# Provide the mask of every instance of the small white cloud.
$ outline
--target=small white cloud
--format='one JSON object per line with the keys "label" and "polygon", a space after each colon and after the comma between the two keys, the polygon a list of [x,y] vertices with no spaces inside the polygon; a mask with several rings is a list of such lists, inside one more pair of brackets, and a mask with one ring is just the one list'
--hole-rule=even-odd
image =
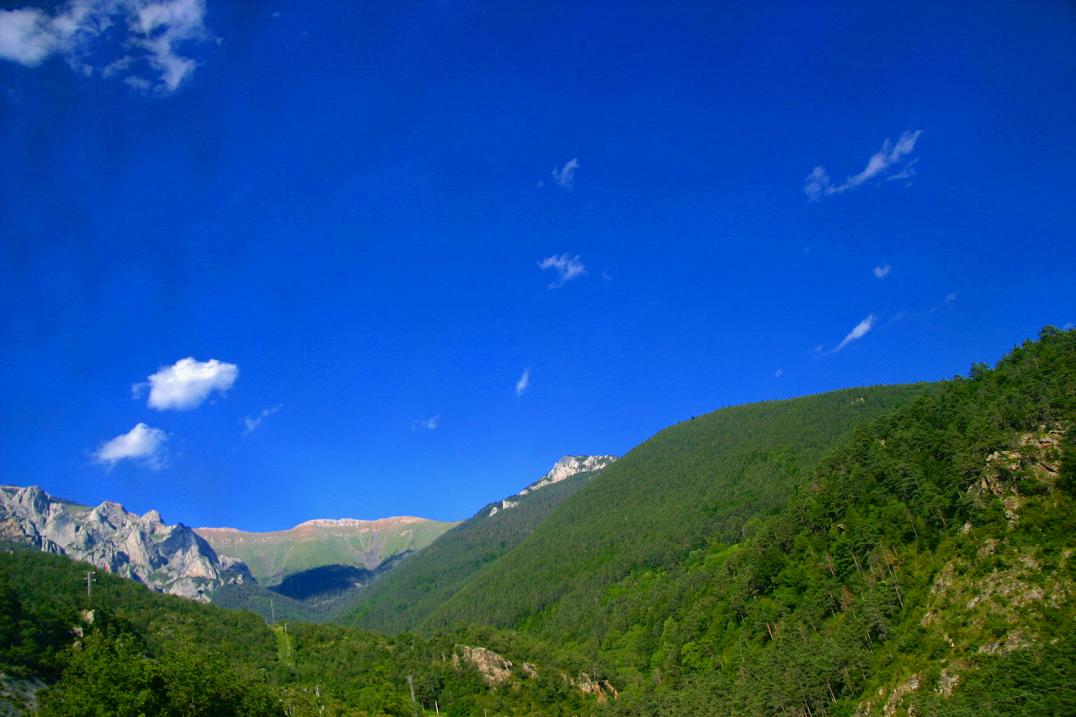
{"label": "small white cloud", "polygon": [[119,435],[101,445],[94,455],[95,460],[99,463],[105,464],[110,468],[121,460],[137,460],[142,462],[148,467],[155,470],[164,467],[163,447],[168,437],[164,431],[139,422],[128,433]]}
{"label": "small white cloud", "polygon": [[852,342],[860,339],[870,332],[876,323],[877,317],[874,313],[859,322],[830,353],[835,353],[840,351]]}
{"label": "small white cloud", "polygon": [[[205,401],[213,392],[226,392],[236,381],[239,372],[237,365],[212,359],[201,363],[192,357],[187,357],[170,366],[162,368],[148,378],[149,393],[147,406],[159,410],[187,410],[195,408]],[[132,392],[135,397],[140,397],[147,384],[141,383],[132,386]]]}
{"label": "small white cloud", "polygon": [[282,403],[262,410],[254,417],[244,417],[243,421],[244,425],[243,435],[247,435],[258,429],[264,420],[268,417],[276,413],[282,408]]}
{"label": "small white cloud", "polygon": [[439,415],[435,415],[426,419],[417,419],[411,422],[411,427],[412,431],[419,430],[435,431],[439,426]]}
{"label": "small white cloud", "polygon": [[883,279],[890,274],[891,270],[891,266],[887,264],[883,266],[874,266],[873,271],[874,276],[878,279]]}
{"label": "small white cloud", "polygon": [[557,185],[566,189],[570,189],[573,185],[575,173],[580,165],[578,158],[572,158],[559,169],[555,168],[552,171],[552,176]]}
{"label": "small white cloud", "polygon": [[779,368],[775,371],[774,376],[775,379],[780,379],[784,374],[784,370],[781,368]]}
{"label": "small white cloud", "polygon": [[923,130],[905,131],[895,144],[887,137],[881,149],[870,157],[865,168],[857,174],[848,177],[844,182],[834,184],[824,166],[816,166],[805,179],[804,192],[811,201],[816,201],[825,196],[842,193],[860,186],[872,180],[889,180],[908,179],[914,176],[917,159],[911,156]]}
{"label": "small white cloud", "polygon": [[[177,47],[184,42],[207,39],[204,23],[205,0],[70,0],[52,15],[32,7],[0,11],[0,58],[35,67],[52,55],[60,55],[77,71],[90,76],[98,70],[104,78],[125,74],[124,81],[132,88],[166,94],[174,93],[191,75],[198,63],[178,53]],[[106,32],[115,27],[125,27],[126,33],[120,46],[125,53],[116,61],[106,45],[114,33]],[[152,71],[153,81],[138,75],[147,65]]]}
{"label": "small white cloud", "polygon": [[531,369],[528,366],[524,371],[516,383],[515,390],[517,397],[521,397],[525,392],[529,386]]}
{"label": "small white cloud", "polygon": [[944,303],[948,304],[952,303],[956,301],[958,297],[958,292],[951,292],[946,295],[944,299]]}
{"label": "small white cloud", "polygon": [[569,281],[585,275],[586,269],[579,256],[573,256],[566,253],[559,256],[555,255],[547,257],[538,262],[538,266],[543,270],[552,269],[557,273],[557,279],[546,288],[556,289],[561,287]]}

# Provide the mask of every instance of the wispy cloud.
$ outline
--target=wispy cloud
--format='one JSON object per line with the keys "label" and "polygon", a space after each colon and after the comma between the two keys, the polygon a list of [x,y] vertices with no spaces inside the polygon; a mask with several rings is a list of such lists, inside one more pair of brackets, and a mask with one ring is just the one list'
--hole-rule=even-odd
{"label": "wispy cloud", "polygon": [[579,256],[574,256],[566,253],[561,255],[555,255],[547,257],[538,262],[538,266],[543,270],[552,269],[557,273],[557,279],[548,286],[549,289],[556,289],[561,287],[569,281],[585,275],[586,269]]}
{"label": "wispy cloud", "polygon": [[874,276],[878,279],[883,279],[889,275],[892,267],[887,264],[883,266],[874,266],[873,271]]}
{"label": "wispy cloud", "polygon": [[823,197],[842,193],[860,186],[873,180],[890,180],[907,179],[914,176],[917,159],[911,155],[923,130],[905,131],[895,143],[887,138],[884,142],[881,149],[870,157],[865,168],[857,174],[848,177],[842,182],[834,184],[824,166],[816,166],[806,178],[803,191],[811,201],[816,201]]}
{"label": "wispy cloud", "polygon": [[857,324],[830,353],[835,353],[842,350],[851,343],[864,337],[872,330],[877,320],[876,314],[871,314]]}
{"label": "wispy cloud", "polygon": [[[137,89],[166,95],[175,92],[193,73],[197,63],[179,52],[179,45],[208,38],[204,22],[206,0],[70,0],[51,14],[33,6],[0,11],[0,57],[33,68],[54,54],[63,57],[74,70],[86,75],[99,74],[104,77],[122,76],[127,84]],[[116,34],[112,28],[118,28],[124,39],[119,48],[105,47]]]}
{"label": "wispy cloud", "polygon": [[934,305],[927,310],[927,313],[933,314],[942,309],[950,306],[956,302],[960,293],[955,291],[946,294],[942,301]]}
{"label": "wispy cloud", "polygon": [[529,387],[531,370],[529,367],[524,370],[522,374],[515,384],[515,392],[517,397],[521,397]]}
{"label": "wispy cloud", "polygon": [[439,415],[435,415],[425,419],[417,419],[411,422],[411,429],[414,431],[418,430],[435,431],[439,426]]}
{"label": "wispy cloud", "polygon": [[563,165],[560,169],[554,168],[552,171],[552,178],[556,184],[565,189],[569,189],[573,186],[575,173],[580,166],[579,158],[572,158]]}
{"label": "wispy cloud", "polygon": [[171,366],[163,367],[148,377],[147,382],[133,384],[132,393],[135,398],[141,397],[148,385],[149,391],[147,406],[159,410],[187,410],[195,408],[205,401],[213,392],[226,392],[236,381],[239,372],[237,365],[212,359],[204,362],[198,361],[191,356],[178,361]]}
{"label": "wispy cloud", "polygon": [[784,371],[783,368],[779,368],[775,371],[774,376],[775,379],[779,379],[784,375]]}
{"label": "wispy cloud", "polygon": [[261,410],[255,417],[244,417],[243,421],[244,425],[243,435],[247,435],[258,429],[264,420],[269,417],[280,411],[282,404]]}
{"label": "wispy cloud", "polygon": [[168,436],[163,430],[150,427],[140,421],[128,433],[119,435],[101,445],[94,454],[95,461],[106,465],[110,470],[118,461],[135,460],[154,470],[164,467],[163,448]]}

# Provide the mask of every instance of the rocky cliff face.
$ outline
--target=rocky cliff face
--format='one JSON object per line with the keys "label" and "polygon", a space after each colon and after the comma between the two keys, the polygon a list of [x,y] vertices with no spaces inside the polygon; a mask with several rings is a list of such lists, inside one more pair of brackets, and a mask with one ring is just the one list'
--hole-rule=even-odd
{"label": "rocky cliff face", "polygon": [[559,459],[548,473],[516,494],[491,507],[488,513],[489,517],[503,510],[507,510],[518,506],[518,500],[512,500],[567,479],[580,473],[602,470],[615,461],[616,457],[611,455],[593,456],[573,456],[569,455]]}
{"label": "rocky cliff face", "polygon": [[218,556],[209,544],[191,529],[181,524],[165,524],[156,510],[139,516],[124,509],[122,505],[107,501],[94,508],[74,505],[51,496],[38,487],[0,486],[0,539],[28,544],[48,552],[64,555],[91,563],[106,571],[141,582],[153,590],[208,602],[208,593],[221,585],[253,581],[245,563],[225,556]]}

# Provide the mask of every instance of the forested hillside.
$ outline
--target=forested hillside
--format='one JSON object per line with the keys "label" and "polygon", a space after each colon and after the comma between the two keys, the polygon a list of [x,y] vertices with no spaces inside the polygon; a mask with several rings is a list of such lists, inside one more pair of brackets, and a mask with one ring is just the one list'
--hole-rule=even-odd
{"label": "forested hillside", "polygon": [[48,686],[37,694],[40,715],[174,715],[215,717],[229,715],[345,715],[484,714],[593,714],[607,689],[580,672],[579,665],[522,636],[476,629],[422,638],[404,636],[389,638],[349,628],[298,623],[269,625],[258,616],[150,592],[137,583],[99,572],[88,598],[85,577],[90,565],[39,552],[16,548],[0,551],[0,672],[11,678],[39,677]]}
{"label": "forested hillside", "polygon": [[[626,692],[614,710],[620,714],[1043,715],[1076,714],[1076,643],[1072,555],[1076,547],[1076,459],[1072,431],[1076,418],[1076,332],[1045,329],[1041,339],[1016,349],[993,369],[978,363],[969,378],[952,380],[892,415],[862,427],[808,475],[784,511],[748,526],[743,542],[715,539],[684,562],[635,570],[627,579],[605,585],[590,610],[604,630],[576,632],[573,639],[590,646],[595,660],[609,667]],[[558,620],[554,617],[520,622],[534,635],[565,635],[570,624]]]}
{"label": "forested hillside", "polygon": [[471,521],[463,539],[441,555],[446,582],[484,547],[529,536],[482,567],[421,624],[425,636],[405,633],[391,637],[333,625],[269,624],[257,616],[148,592],[140,585],[102,573],[87,597],[84,564],[24,549],[0,552],[0,670],[10,677],[37,677],[49,685],[38,694],[41,714],[321,715],[411,714],[620,715],[995,716],[1076,714],[1076,646],[1073,557],[1076,547],[1076,332],[1047,329],[991,367],[976,363],[968,376],[933,385],[861,389],[719,411],[666,429],[597,476],[551,486],[527,497],[555,502],[501,512],[516,522]]}
{"label": "forested hillside", "polygon": [[670,427],[637,447],[564,502],[520,545],[482,570],[422,623],[425,630],[456,623],[483,623],[501,626],[525,626],[549,638],[581,643],[599,642],[609,626],[609,611],[602,606],[612,585],[640,571],[677,565],[693,551],[716,542],[739,542],[749,521],[783,507],[797,485],[823,455],[849,436],[854,426],[881,416],[932,389],[927,384],[853,389],[785,401],[761,403],[724,409]]}
{"label": "forested hillside", "polygon": [[344,620],[366,628],[391,632],[413,629],[444,603],[479,570],[516,546],[551,514],[556,506],[587,484],[599,472],[584,472],[513,499],[514,507],[491,512],[494,506],[486,506],[473,517],[445,533],[425,549],[403,561],[393,570],[371,584],[358,598],[358,607],[352,615],[344,615]]}

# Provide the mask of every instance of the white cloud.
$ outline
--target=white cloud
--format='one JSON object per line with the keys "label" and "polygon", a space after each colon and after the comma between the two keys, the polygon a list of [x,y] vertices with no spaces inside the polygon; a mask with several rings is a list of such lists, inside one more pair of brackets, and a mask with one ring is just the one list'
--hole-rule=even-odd
{"label": "white cloud", "polygon": [[[226,392],[236,381],[239,372],[237,365],[212,359],[202,363],[190,356],[178,361],[171,366],[163,367],[148,377],[149,394],[147,405],[158,410],[186,410],[195,408],[205,401],[213,391]],[[131,387],[134,397],[140,397],[148,383],[140,383]]]}
{"label": "white cloud", "polygon": [[553,268],[557,274],[557,279],[546,288],[553,289],[559,288],[569,281],[586,274],[586,269],[579,256],[573,256],[566,253],[559,256],[555,255],[547,257],[538,262],[538,267],[544,270]]}
{"label": "white cloud", "polygon": [[268,417],[276,413],[283,407],[280,403],[278,405],[261,410],[255,417],[244,417],[243,421],[244,425],[243,435],[247,435],[258,429],[263,421]]}
{"label": "white cloud", "polygon": [[870,332],[876,323],[877,317],[874,313],[870,315],[857,324],[831,352],[832,354],[840,351],[852,342],[860,339]]}
{"label": "white cloud", "polygon": [[834,184],[824,166],[816,166],[805,179],[804,191],[810,200],[817,201],[822,197],[841,193],[858,187],[872,180],[892,180],[907,179],[914,176],[917,159],[911,156],[922,130],[904,132],[894,144],[888,137],[884,142],[881,149],[870,157],[865,168],[857,174],[847,177],[844,182]]}
{"label": "white cloud", "polygon": [[574,175],[580,165],[578,158],[572,158],[559,169],[555,168],[552,171],[552,176],[556,184],[566,189],[570,189],[573,185],[574,179]]}
{"label": "white cloud", "polygon": [[[185,42],[205,39],[205,0],[71,0],[52,15],[39,9],[28,7],[0,12],[0,58],[14,61],[29,67],[35,67],[52,55],[61,55],[75,69],[89,76],[98,71],[105,78],[123,74],[125,83],[137,89],[166,94],[174,92],[191,76],[197,64],[193,59],[180,55],[176,47]],[[125,29],[120,54],[101,46],[109,41],[104,35],[114,25]],[[147,67],[152,71],[152,80],[143,76]]]}
{"label": "white cloud", "polygon": [[517,397],[521,397],[529,386],[531,369],[528,366],[524,371],[516,383],[515,390]]}
{"label": "white cloud", "polygon": [[784,370],[781,368],[779,368],[775,371],[774,376],[775,379],[780,379],[784,374]]}
{"label": "white cloud", "polygon": [[883,266],[875,266],[873,269],[873,273],[875,277],[879,279],[883,279],[890,274],[891,270],[891,266],[887,264]]}
{"label": "white cloud", "polygon": [[163,430],[150,427],[140,421],[128,433],[119,435],[101,445],[94,455],[96,462],[105,464],[110,468],[122,460],[139,460],[152,469],[158,469],[164,467],[163,448],[168,436]]}
{"label": "white cloud", "polygon": [[412,430],[426,430],[431,431],[436,430],[439,426],[439,415],[435,415],[426,419],[417,419],[412,422],[411,426]]}

